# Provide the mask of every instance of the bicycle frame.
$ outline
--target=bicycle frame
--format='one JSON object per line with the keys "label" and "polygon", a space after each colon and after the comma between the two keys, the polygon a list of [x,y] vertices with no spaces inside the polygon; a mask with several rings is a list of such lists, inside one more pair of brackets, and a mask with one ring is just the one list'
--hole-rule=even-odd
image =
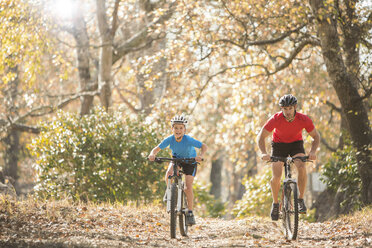
{"label": "bicycle frame", "polygon": [[167,182],[167,187],[166,191],[167,199],[167,212],[170,213],[170,228],[171,238],[176,238],[176,223],[177,215],[179,220],[180,232],[182,236],[187,236],[188,225],[186,222],[186,215],[188,212],[188,207],[187,198],[184,189],[185,183],[184,185],[183,179],[184,171],[180,170],[180,166],[182,162],[187,163],[197,163],[194,158],[190,159],[170,158],[156,158],[155,161],[159,163],[167,161],[171,161],[173,168],[173,175],[168,177]]}
{"label": "bicycle frame", "polygon": [[180,204],[182,200],[182,192],[184,189],[183,175],[184,175],[182,170],[179,170],[179,163],[181,162],[175,161],[173,164],[173,175],[168,177],[167,188],[167,212],[169,213],[171,209],[170,202],[171,196],[170,198],[172,181],[176,183],[178,185],[177,200],[177,204],[176,209],[177,215],[181,215],[182,213],[182,204]]}
{"label": "bicycle frame", "polygon": [[[293,157],[287,156],[289,157],[271,157],[270,162],[275,162],[280,161],[284,163],[285,173],[285,178],[282,184],[283,188],[282,189],[282,195],[281,199],[280,208],[282,214],[281,218],[283,219],[283,224],[285,231],[285,235],[286,239],[291,239],[295,240],[297,238],[298,230],[299,213],[298,210],[298,190],[297,183],[296,179],[293,179],[291,173],[291,165],[294,164],[294,160],[298,159],[304,162],[308,162],[308,156],[300,157]],[[291,220],[291,215],[295,219]]]}

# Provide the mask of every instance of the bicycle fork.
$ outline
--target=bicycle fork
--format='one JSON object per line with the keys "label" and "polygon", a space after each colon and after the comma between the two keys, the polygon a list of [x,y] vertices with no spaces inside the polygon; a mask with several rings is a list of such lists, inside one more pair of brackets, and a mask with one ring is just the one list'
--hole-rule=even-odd
{"label": "bicycle fork", "polygon": [[[182,191],[184,191],[184,182],[177,182],[177,198],[176,211],[178,215],[182,214],[182,200],[184,200],[186,200],[186,196],[185,198],[184,195],[186,193]],[[166,207],[168,214],[171,210],[171,187],[172,183],[170,179],[168,179],[168,184],[166,190],[167,205],[167,209]],[[189,209],[185,209],[186,212]],[[184,197],[183,199],[181,198]]]}

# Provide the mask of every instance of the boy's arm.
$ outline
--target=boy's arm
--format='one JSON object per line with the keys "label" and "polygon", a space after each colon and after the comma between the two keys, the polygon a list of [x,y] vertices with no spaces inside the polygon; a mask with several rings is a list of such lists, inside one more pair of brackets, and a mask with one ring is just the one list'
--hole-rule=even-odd
{"label": "boy's arm", "polygon": [[201,151],[199,155],[195,157],[195,159],[197,162],[201,162],[205,153],[206,152],[208,148],[206,144],[205,146],[204,142],[201,147]]}
{"label": "boy's arm", "polygon": [[159,146],[158,146],[153,149],[148,157],[148,158],[150,161],[154,161],[157,154],[160,150],[161,150]]}

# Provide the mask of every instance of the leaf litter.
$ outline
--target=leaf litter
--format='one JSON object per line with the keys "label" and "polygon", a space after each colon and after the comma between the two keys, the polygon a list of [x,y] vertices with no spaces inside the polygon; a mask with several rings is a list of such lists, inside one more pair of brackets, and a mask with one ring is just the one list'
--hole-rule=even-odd
{"label": "leaf litter", "polygon": [[71,203],[67,201],[56,201],[40,202],[31,199],[18,201],[5,197],[0,197],[0,247],[372,247],[372,208],[367,208],[352,215],[325,222],[311,223],[300,220],[299,237],[296,241],[284,240],[281,222],[273,222],[267,217],[250,217],[243,219],[226,220],[215,218],[203,218],[196,216],[197,224],[189,229],[188,237],[182,237],[177,229],[177,239],[171,239],[169,232],[169,216],[161,206],[134,207],[117,204],[95,204]]}

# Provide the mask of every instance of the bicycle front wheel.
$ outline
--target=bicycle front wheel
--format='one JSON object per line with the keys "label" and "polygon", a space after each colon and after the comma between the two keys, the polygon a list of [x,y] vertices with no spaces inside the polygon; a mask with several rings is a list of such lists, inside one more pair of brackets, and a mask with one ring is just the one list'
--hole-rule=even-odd
{"label": "bicycle front wheel", "polygon": [[285,234],[286,239],[290,240],[294,240],[297,238],[298,230],[299,213],[298,210],[298,195],[297,184],[295,183],[290,183],[285,185],[284,192],[284,199],[282,209],[282,215]]}
{"label": "bicycle front wheel", "polygon": [[180,232],[182,236],[187,236],[188,226],[186,221],[187,215],[188,206],[187,205],[187,200],[185,192],[182,189],[181,204],[181,212],[179,216],[179,222]]}
{"label": "bicycle front wheel", "polygon": [[170,232],[171,238],[176,238],[176,221],[177,215],[176,211],[177,197],[177,187],[176,183],[172,183],[171,188],[171,193],[170,212]]}

